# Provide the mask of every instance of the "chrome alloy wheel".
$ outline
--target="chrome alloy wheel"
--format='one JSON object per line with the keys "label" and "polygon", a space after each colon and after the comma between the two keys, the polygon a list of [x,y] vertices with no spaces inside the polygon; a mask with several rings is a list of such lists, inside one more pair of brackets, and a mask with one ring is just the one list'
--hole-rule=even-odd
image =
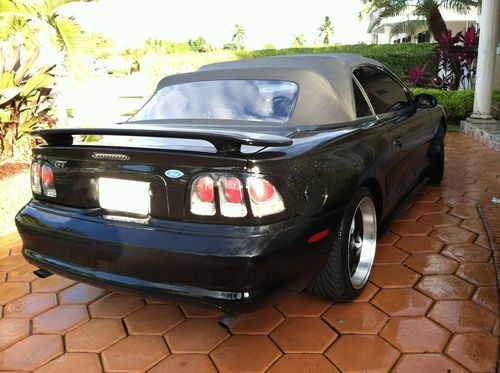
{"label": "chrome alloy wheel", "polygon": [[375,256],[377,233],[377,221],[375,207],[370,197],[363,197],[357,206],[351,222],[348,241],[348,268],[351,284],[356,289],[361,289],[366,283],[369,277]]}

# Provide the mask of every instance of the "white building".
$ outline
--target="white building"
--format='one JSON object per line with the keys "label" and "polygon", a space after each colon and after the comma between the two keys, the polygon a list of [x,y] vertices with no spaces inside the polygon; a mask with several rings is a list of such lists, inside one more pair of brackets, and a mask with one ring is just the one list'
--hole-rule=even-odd
{"label": "white building", "polygon": [[[386,44],[410,42],[416,43],[427,42],[435,42],[434,38],[425,26],[421,27],[416,35],[410,35],[407,33],[399,33],[395,34],[393,32],[395,25],[408,21],[423,20],[423,18],[414,15],[414,7],[409,7],[405,14],[395,17],[385,18],[378,26],[374,27],[373,24],[375,20],[373,17],[369,26],[368,31],[372,35],[372,44]],[[453,35],[460,31],[465,31],[471,25],[477,25],[479,17],[477,8],[474,8],[467,14],[461,14],[449,9],[443,8],[439,8],[447,27],[451,30]]]}
{"label": "white building", "polygon": [[[399,16],[386,18],[376,27],[372,26],[375,20],[373,17],[369,26],[368,31],[371,35],[373,44],[409,43],[436,42],[431,33],[424,27],[415,35],[411,35],[407,33],[400,33],[396,34],[392,31],[396,25],[402,22],[417,20],[424,20],[414,15],[413,7],[409,7],[406,14]],[[479,8],[472,8],[468,14],[461,14],[449,9],[443,8],[439,9],[448,28],[454,35],[460,31],[466,31],[472,24],[481,29],[479,12]],[[498,38],[496,52],[496,57],[494,62],[495,68],[494,67],[493,89],[500,89],[500,56],[500,32]],[[491,0],[494,2],[499,0]]]}

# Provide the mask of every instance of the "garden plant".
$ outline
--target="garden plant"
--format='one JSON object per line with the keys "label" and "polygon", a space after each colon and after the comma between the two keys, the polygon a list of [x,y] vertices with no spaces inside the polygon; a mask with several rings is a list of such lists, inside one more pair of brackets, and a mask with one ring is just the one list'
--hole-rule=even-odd
{"label": "garden plant", "polygon": [[53,100],[50,94],[54,84],[54,77],[50,72],[51,66],[36,67],[36,62],[39,52],[39,48],[35,49],[30,57],[23,64],[20,59],[21,51],[19,47],[14,52],[11,63],[6,63],[4,56],[0,50],[0,162],[7,159],[20,160],[26,160],[30,158],[31,148],[36,142],[29,132],[36,129],[51,127],[55,124],[55,116],[53,108]]}

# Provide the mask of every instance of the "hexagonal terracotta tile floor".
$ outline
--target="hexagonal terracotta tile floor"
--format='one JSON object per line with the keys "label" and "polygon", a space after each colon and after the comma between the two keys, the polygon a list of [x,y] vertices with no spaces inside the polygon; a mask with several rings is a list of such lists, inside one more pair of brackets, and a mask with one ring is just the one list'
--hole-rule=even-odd
{"label": "hexagonal terracotta tile floor", "polygon": [[500,177],[497,173],[500,156],[462,134],[449,134],[445,178],[441,186],[427,186],[416,195],[411,205],[403,211],[378,243],[375,265],[370,282],[358,299],[351,303],[335,303],[303,292],[282,300],[279,304],[242,317],[229,332],[217,325],[216,318],[222,314],[214,309],[134,297],[106,291],[56,276],[38,280],[32,273],[34,267],[26,263],[20,254],[20,240],[16,234],[0,238],[0,371],[49,372],[214,372],[218,371],[323,372],[354,371],[437,372],[496,371],[498,358],[499,311],[497,273],[500,269],[500,208],[488,202],[500,192]]}

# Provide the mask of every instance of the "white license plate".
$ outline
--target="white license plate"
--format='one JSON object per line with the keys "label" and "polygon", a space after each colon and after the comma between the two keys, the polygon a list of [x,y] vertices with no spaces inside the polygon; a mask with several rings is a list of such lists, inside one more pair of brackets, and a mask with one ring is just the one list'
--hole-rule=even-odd
{"label": "white license plate", "polygon": [[149,214],[150,210],[150,183],[137,181],[108,178],[99,178],[98,181],[99,203],[102,208],[109,210],[136,214],[145,216]]}

